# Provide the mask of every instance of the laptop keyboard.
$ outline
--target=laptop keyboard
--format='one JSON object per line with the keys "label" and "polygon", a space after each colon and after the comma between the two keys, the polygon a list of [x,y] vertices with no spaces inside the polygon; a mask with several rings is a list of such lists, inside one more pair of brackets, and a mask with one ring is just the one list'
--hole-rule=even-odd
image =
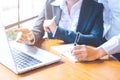
{"label": "laptop keyboard", "polygon": [[36,59],[35,58],[28,55],[23,52],[20,51],[12,48],[12,53],[18,68],[22,69],[25,68],[29,67],[33,65],[35,65],[41,63],[41,61]]}

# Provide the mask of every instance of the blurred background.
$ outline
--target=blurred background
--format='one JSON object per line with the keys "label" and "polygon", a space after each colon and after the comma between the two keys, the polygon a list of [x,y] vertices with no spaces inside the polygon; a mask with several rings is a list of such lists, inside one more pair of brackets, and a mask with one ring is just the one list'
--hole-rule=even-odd
{"label": "blurred background", "polygon": [[9,40],[15,40],[17,33],[13,33],[13,31],[12,30],[16,28],[24,27],[28,27],[31,28],[34,24],[36,20],[37,17],[41,11],[43,7],[45,0],[0,0],[0,16],[1,22],[6,29],[7,34],[9,38]]}

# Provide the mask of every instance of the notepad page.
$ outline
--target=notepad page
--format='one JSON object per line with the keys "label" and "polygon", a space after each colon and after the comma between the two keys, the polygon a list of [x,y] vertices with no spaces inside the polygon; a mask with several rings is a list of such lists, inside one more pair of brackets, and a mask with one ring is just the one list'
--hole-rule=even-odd
{"label": "notepad page", "polygon": [[50,47],[53,49],[51,50],[54,50],[68,58],[70,60],[74,62],[77,62],[77,58],[76,60],[75,56],[72,55],[71,51],[74,45],[72,44],[62,44],[64,45],[54,46]]}

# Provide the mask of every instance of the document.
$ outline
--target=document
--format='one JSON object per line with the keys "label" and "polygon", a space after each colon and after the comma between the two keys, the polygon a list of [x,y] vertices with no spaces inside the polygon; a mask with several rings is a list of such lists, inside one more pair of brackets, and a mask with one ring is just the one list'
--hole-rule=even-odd
{"label": "document", "polygon": [[55,51],[56,51],[61,54],[63,55],[70,60],[74,62],[78,62],[74,55],[72,55],[71,51],[74,45],[75,44],[61,44],[63,45],[53,46],[50,48]]}

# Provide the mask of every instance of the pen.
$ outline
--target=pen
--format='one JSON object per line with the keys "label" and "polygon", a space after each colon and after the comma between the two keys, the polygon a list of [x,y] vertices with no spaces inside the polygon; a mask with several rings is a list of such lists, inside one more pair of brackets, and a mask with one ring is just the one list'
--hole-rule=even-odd
{"label": "pen", "polygon": [[[56,16],[55,16],[49,21],[51,22],[47,22],[47,25],[53,22],[54,20],[55,22]],[[48,34],[46,31],[45,34],[44,38],[49,39]],[[47,28],[51,31],[49,27]]]}
{"label": "pen", "polygon": [[80,37],[80,32],[77,32],[77,34],[74,42],[74,46],[76,46],[79,41]]}
{"label": "pen", "polygon": [[53,21],[56,19],[56,16],[55,16],[50,20]]}
{"label": "pen", "polygon": [[113,60],[118,61],[119,61],[117,58],[110,54],[108,54],[109,59],[111,57]]}

